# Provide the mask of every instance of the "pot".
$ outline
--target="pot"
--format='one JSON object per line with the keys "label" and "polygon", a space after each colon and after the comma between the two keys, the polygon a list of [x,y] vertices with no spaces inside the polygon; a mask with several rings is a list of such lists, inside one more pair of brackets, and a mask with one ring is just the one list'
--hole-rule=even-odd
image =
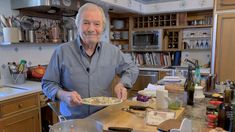
{"label": "pot", "polygon": [[71,120],[66,120],[55,124],[52,126],[50,126],[50,128],[49,132],[103,132],[103,127],[101,123],[97,121],[90,119],[69,119]]}
{"label": "pot", "polygon": [[40,65],[39,65],[33,69],[32,72],[32,77],[38,78],[41,79],[45,73],[46,69],[46,68]]}
{"label": "pot", "polygon": [[60,121],[60,122],[55,124],[51,126],[49,126],[50,128],[49,132],[103,132],[103,126],[101,122],[91,119],[87,118],[81,119],[73,119],[67,120],[59,111],[54,105],[52,102],[49,102],[48,105],[57,115]]}

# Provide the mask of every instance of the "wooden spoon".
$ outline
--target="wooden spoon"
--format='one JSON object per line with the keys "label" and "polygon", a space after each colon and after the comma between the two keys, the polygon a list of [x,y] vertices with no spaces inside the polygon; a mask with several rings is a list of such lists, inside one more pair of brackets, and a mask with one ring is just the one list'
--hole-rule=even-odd
{"label": "wooden spoon", "polygon": [[0,19],[4,27],[9,27],[9,24],[6,19],[4,15],[0,15]]}

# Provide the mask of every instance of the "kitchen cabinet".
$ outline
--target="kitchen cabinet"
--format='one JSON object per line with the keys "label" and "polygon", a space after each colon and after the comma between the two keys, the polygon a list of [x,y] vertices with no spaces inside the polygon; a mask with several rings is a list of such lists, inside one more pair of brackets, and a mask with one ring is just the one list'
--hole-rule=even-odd
{"label": "kitchen cabinet", "polygon": [[175,51],[179,50],[177,51],[181,50],[182,33],[180,29],[168,29],[167,31],[166,29],[163,37],[164,41],[164,50],[169,51]]}
{"label": "kitchen cabinet", "polygon": [[[130,49],[133,58],[138,65],[142,67],[148,67],[152,65],[152,67],[157,67],[173,65],[180,65],[179,54],[183,51],[187,50],[187,52],[191,52],[191,50],[204,51],[209,51],[210,53],[211,47],[211,33],[208,33],[204,35],[200,35],[196,34],[187,38],[183,36],[183,31],[192,29],[193,30],[200,30],[206,28],[211,31],[212,27],[213,11],[211,10],[203,10],[205,11],[182,12],[176,13],[160,14],[150,15],[136,16],[132,16],[130,20],[131,24],[130,29],[131,32],[136,31],[141,31],[161,29],[163,30],[163,34],[162,49],[158,50],[159,51],[154,51],[154,49],[141,49],[137,51],[137,50]],[[185,46],[186,41],[192,42],[193,43],[198,41],[198,47],[191,49],[194,44],[191,44],[191,47]],[[130,41],[130,45],[132,46],[133,41]]]}
{"label": "kitchen cabinet", "polygon": [[234,0],[218,0],[214,3],[215,5],[213,6],[217,9],[214,10],[214,14],[217,16],[215,20],[217,25],[215,25],[215,30],[213,31],[216,31],[214,44],[215,48],[214,55],[214,73],[215,73],[217,77],[217,81],[224,81],[228,79],[235,80],[235,71],[234,66],[235,64],[234,59],[235,53],[234,51],[235,47],[234,42],[235,44],[235,39],[234,35],[235,29],[234,22],[235,24],[235,12],[234,10],[230,8],[220,7],[223,2],[225,3],[224,6],[227,4],[228,5],[232,5],[235,3]]}
{"label": "kitchen cabinet", "polygon": [[235,36],[234,38],[235,28],[234,24],[235,22],[235,12],[232,12],[228,13],[219,13],[218,15],[216,31],[216,41],[215,60],[215,72],[217,75],[218,82],[219,81],[224,81],[228,79],[235,80],[235,71],[234,67],[235,63],[234,59],[235,53],[234,51],[235,47],[234,42],[235,44]]}
{"label": "kitchen cabinet", "polygon": [[39,94],[37,93],[33,93],[35,94],[26,95],[24,96],[11,99],[0,102],[0,131],[3,132],[41,132],[40,118],[39,101]]}
{"label": "kitchen cabinet", "polygon": [[216,0],[217,2],[216,6],[217,10],[222,10],[235,9],[235,1],[233,0]]}
{"label": "kitchen cabinet", "polygon": [[159,27],[176,26],[177,24],[177,15],[176,13],[173,13],[169,14],[163,14],[149,15],[134,17],[133,20],[133,28],[150,28]]}
{"label": "kitchen cabinet", "polygon": [[122,50],[129,50],[129,36],[130,38],[129,31],[129,17],[130,16],[126,15],[121,14],[123,15],[113,13],[109,13],[110,15],[110,39],[111,43],[117,46]]}

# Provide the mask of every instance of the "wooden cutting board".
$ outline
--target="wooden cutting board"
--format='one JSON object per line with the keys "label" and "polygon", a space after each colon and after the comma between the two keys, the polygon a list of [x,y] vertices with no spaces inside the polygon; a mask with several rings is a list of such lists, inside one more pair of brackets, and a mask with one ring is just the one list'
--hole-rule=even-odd
{"label": "wooden cutting board", "polygon": [[[108,130],[108,127],[125,127],[134,128],[132,129],[136,132],[156,132],[157,130],[157,126],[154,126],[146,125],[144,117],[145,112],[144,111],[140,112],[137,114],[130,113],[122,110],[122,108],[127,108],[131,105],[143,105],[143,104],[137,101],[131,101],[127,100],[122,103],[117,105],[115,105],[109,106],[100,111],[97,112],[90,116],[88,117],[97,120],[103,123],[104,130]],[[180,119],[184,111],[184,108],[180,108],[180,109],[175,111],[176,113],[175,119]]]}

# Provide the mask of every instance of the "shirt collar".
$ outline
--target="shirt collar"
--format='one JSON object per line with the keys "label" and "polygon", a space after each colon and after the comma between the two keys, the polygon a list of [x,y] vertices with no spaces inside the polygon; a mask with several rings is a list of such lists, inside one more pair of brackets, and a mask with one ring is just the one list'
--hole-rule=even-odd
{"label": "shirt collar", "polygon": [[[84,52],[84,47],[81,42],[81,39],[79,36],[80,39],[77,39],[77,43],[80,51]],[[99,53],[100,51],[102,46],[102,42],[98,42],[96,49]]]}

